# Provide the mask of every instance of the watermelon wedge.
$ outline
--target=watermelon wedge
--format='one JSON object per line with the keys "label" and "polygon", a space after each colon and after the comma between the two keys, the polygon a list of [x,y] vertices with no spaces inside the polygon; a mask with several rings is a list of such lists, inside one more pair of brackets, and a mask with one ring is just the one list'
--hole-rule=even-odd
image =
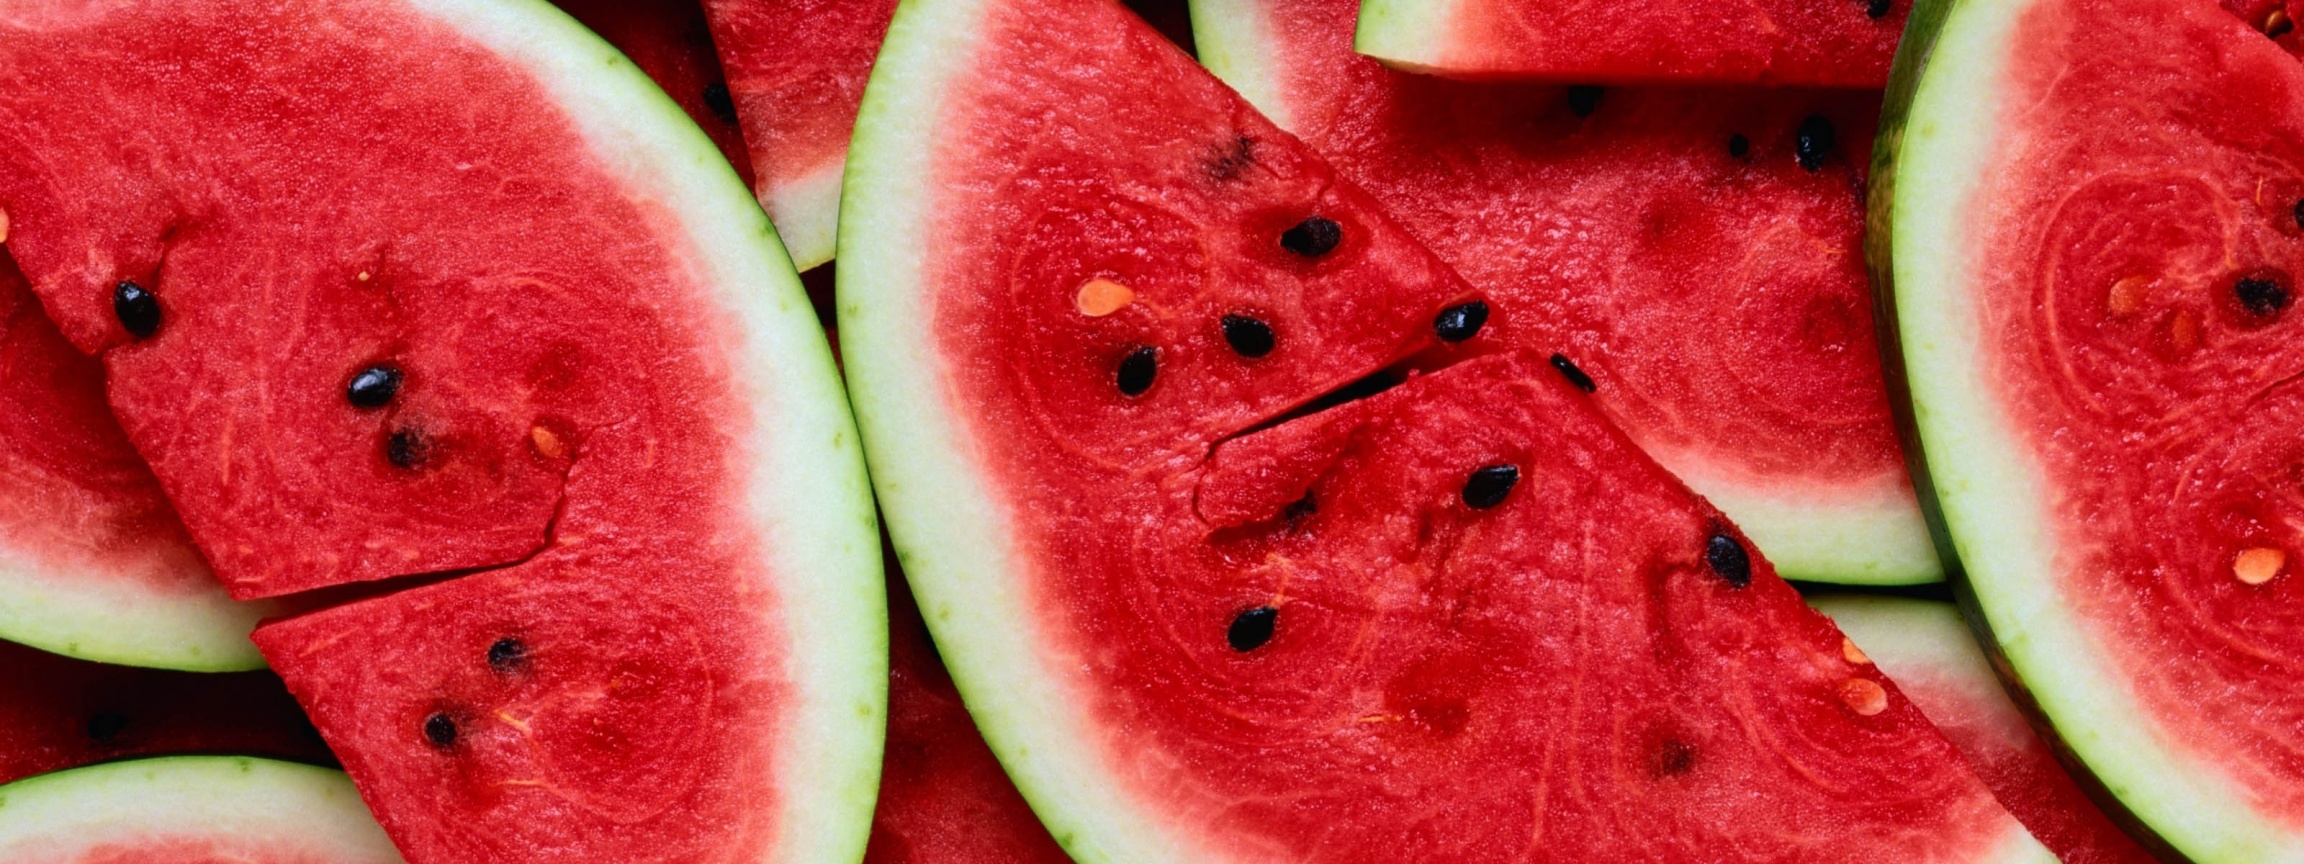
{"label": "watermelon wedge", "polygon": [[188,862],[233,862],[237,864],[397,864],[402,860],[366,812],[341,771],[249,758],[177,757],[116,763],[52,774],[0,787],[0,860],[30,864],[184,864]]}
{"label": "watermelon wedge", "polygon": [[220,0],[157,5],[16,7],[0,17],[0,207],[12,224],[9,245],[66,338],[104,360],[111,405],[222,581],[241,597],[296,595],[303,613],[259,628],[254,638],[336,750],[375,814],[412,862],[833,861],[859,857],[869,829],[887,672],[875,526],[851,424],[823,337],[769,224],[709,140],[624,58],[561,13],[530,0],[346,0],[258,6]]}
{"label": "watermelon wedge", "polygon": [[1479,296],[1350,184],[1124,9],[1108,0],[915,0],[900,8],[864,99],[844,190],[839,299],[846,364],[892,535],[938,646],[990,745],[1064,848],[1080,861],[1632,860],[1917,861],[2049,860],[1895,687],[1842,654],[1843,637],[1797,598],[1727,520],[1638,451],[1547,356],[1497,346],[1466,320]]}
{"label": "watermelon wedge", "polygon": [[1457,82],[1392,71],[1350,51],[1355,0],[1194,0],[1203,63],[1379,200],[1410,230],[1482,291],[1492,310],[1483,332],[1501,343],[1561,353],[1593,381],[1598,402],[1647,452],[1732,516],[1787,578],[1831,583],[1906,584],[1938,580],[1941,574],[1904,467],[1882,381],[1862,252],[1864,163],[1879,102],[1870,94],[1831,91],[1574,88]]}
{"label": "watermelon wedge", "polygon": [[1883,87],[1911,6],[1908,0],[1759,0],[1732,4],[1685,0],[1661,3],[1618,0],[1365,0],[1358,20],[1357,50],[1402,69],[1462,77],[1515,77],[1569,83],[1670,82],[1872,88]]}
{"label": "watermelon wedge", "polygon": [[1883,596],[1827,595],[1808,598],[1811,605],[1831,618],[1856,647],[1857,654],[1878,665],[1967,758],[2001,803],[2066,864],[2150,864],[2158,860],[2098,809],[2064,769],[2006,693],[1954,605],[1939,601]]}
{"label": "watermelon wedge", "polygon": [[257,668],[264,663],[246,637],[273,604],[235,602],[214,582],[155,480],[106,408],[102,366],[74,349],[49,322],[4,246],[0,248],[0,638],[102,662],[210,671]]}
{"label": "watermelon wedge", "polygon": [[2304,446],[2292,431],[2304,408],[2294,372],[2304,364],[2290,293],[2304,258],[2304,67],[2263,34],[2207,0],[1982,0],[1922,4],[1902,53],[1876,159],[1871,256],[1900,340],[1894,372],[1909,391],[1917,476],[1982,632],[2068,751],[2133,815],[2183,855],[2200,862],[2304,862],[2304,769],[2296,734],[2304,725],[2304,631],[2295,626],[2304,588],[2293,572],[2304,551]]}

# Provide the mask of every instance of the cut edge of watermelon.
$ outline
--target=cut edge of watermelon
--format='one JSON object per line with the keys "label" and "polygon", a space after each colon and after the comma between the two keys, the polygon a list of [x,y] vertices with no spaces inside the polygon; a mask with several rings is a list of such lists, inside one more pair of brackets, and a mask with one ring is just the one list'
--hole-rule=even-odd
{"label": "cut edge of watermelon", "polygon": [[2014,424],[1994,402],[1974,329],[1974,299],[1962,293],[1972,263],[1962,259],[1963,207],[1975,195],[1996,143],[2002,103],[1999,92],[2012,31],[2030,0],[1920,0],[1897,55],[1874,157],[1867,251],[1877,289],[1887,371],[1916,486],[1958,598],[2022,707],[2054,728],[2050,740],[2114,800],[2103,801],[2114,818],[2148,828],[2177,850],[2200,862],[2304,862],[2304,833],[2257,814],[2242,788],[2220,779],[2218,767],[2193,761],[2155,730],[2134,720],[2147,712],[2109,668],[2081,623],[2060,603],[2054,581],[2056,551],[2041,477],[2022,457]]}
{"label": "cut edge of watermelon", "polygon": [[135,853],[138,839],[215,837],[243,840],[277,837],[297,849],[328,853],[329,864],[362,864],[400,861],[399,855],[359,799],[342,771],[254,757],[182,756],[114,762],[38,776],[0,787],[0,856],[19,861],[11,849],[39,860],[81,860],[76,854],[105,849]]}
{"label": "cut edge of watermelon", "polygon": [[806,271],[832,260],[836,252],[837,226],[845,159],[835,156],[809,173],[772,186],[764,179],[757,191],[759,200],[774,222],[796,269]]}
{"label": "cut edge of watermelon", "polygon": [[1457,8],[1464,0],[1363,0],[1355,33],[1355,50],[1396,69],[1423,74],[1449,74],[1445,35],[1449,32]]}
{"label": "cut edge of watermelon", "polygon": [[902,568],[963,700],[1003,767],[1062,848],[1080,862],[1202,860],[1123,800],[1115,786],[1077,768],[1101,762],[1074,721],[1073,704],[1032,650],[1038,635],[1019,624],[1033,620],[1019,591],[997,575],[1025,565],[1014,553],[1006,507],[962,466],[971,464],[962,424],[945,402],[924,280],[927,221],[937,127],[951,82],[970,71],[987,0],[909,0],[898,9],[868,84],[849,152],[843,195],[837,305],[847,373],[875,483]]}
{"label": "cut edge of watermelon", "polygon": [[640,189],[660,193],[659,205],[693,244],[690,259],[708,269],[697,280],[711,288],[742,339],[734,369],[774,369],[779,374],[736,376],[754,416],[744,446],[752,454],[746,506],[762,533],[769,573],[778,574],[775,627],[790,637],[785,670],[800,696],[773,761],[783,778],[808,778],[804,783],[782,781],[780,860],[802,862],[854,859],[866,846],[877,792],[886,709],[887,631],[878,528],[855,426],[827,340],[772,223],[713,142],[625,56],[543,0],[409,0],[411,5],[534,75],[597,154]]}
{"label": "cut edge of watermelon", "polygon": [[150,583],[131,580],[92,581],[74,573],[27,559],[0,546],[0,638],[53,653],[101,663],[196,672],[232,672],[264,668],[265,661],[247,637],[261,619],[280,612],[278,605],[266,601],[233,601],[213,579],[185,594],[141,590]]}
{"label": "cut edge of watermelon", "polygon": [[1203,66],[1242,96],[1276,126],[1294,130],[1295,120],[1286,85],[1272,60],[1275,37],[1256,0],[1189,0],[1188,6],[1197,56]]}

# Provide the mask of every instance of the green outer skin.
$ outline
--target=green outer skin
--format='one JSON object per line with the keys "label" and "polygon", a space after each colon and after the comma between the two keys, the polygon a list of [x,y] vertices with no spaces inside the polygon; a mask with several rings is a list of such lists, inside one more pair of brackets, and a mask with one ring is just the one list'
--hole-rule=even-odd
{"label": "green outer skin", "polygon": [[340,771],[271,760],[242,757],[169,757],[110,763],[48,774],[0,787],[0,860],[77,861],[79,852],[110,844],[165,837],[258,840],[271,839],[322,855],[324,864],[395,864],[402,859],[362,805],[348,778]]}
{"label": "green outer skin", "polygon": [[1963,293],[1969,262],[1961,257],[1963,219],[1996,139],[2000,77],[2015,21],[2033,0],[1917,0],[1894,62],[1873,158],[1866,251],[1874,280],[1884,365],[1916,490],[1959,606],[2013,697],[2080,784],[2112,818],[2159,855],[2206,864],[2304,863],[2304,834],[2255,815],[2240,790],[2215,778],[2215,767],[2191,760],[2161,732],[2133,719],[2146,715],[2056,595],[2053,538],[2037,472],[2021,458],[2013,423],[1993,404],[1973,331],[1973,300]]}
{"label": "green outer skin", "polygon": [[70,574],[17,556],[0,546],[0,637],[50,652],[95,662],[195,672],[231,672],[264,668],[265,662],[247,637],[260,619],[279,613],[277,605],[267,601],[233,602],[219,583],[212,582],[191,593],[163,594],[120,584],[90,585]]}
{"label": "green outer skin", "polygon": [[743,338],[732,367],[774,372],[737,378],[753,411],[751,440],[737,440],[753,454],[747,508],[758,522],[770,572],[784,576],[775,586],[781,626],[788,635],[787,674],[797,688],[784,748],[775,755],[782,801],[780,841],[770,860],[800,864],[860,860],[868,840],[881,763],[888,677],[886,614],[877,520],[851,414],[826,337],[770,221],[713,142],[625,56],[556,8],[537,0],[406,0],[414,7],[533,74],[604,163],[623,169],[636,194],[650,194],[679,225],[666,239],[688,238],[692,259],[707,271],[697,275]]}
{"label": "green outer skin", "polygon": [[[1845,586],[1911,586],[1939,583],[1944,577],[1928,530],[1904,507],[1781,501],[1690,473],[1683,478],[1747,532],[1785,579]],[[1190,0],[1194,37],[1201,63],[1282,128],[1295,132],[1285,84],[1270,58],[1274,39],[1257,0]],[[1363,3],[1360,34],[1369,35],[1368,21],[1381,4],[1405,3],[1402,9],[1417,15],[1442,4],[1420,5],[1420,0],[1367,0]]]}
{"label": "green outer skin", "polygon": [[1355,50],[1397,69],[1422,74],[1438,74],[1443,60],[1441,36],[1450,31],[1446,25],[1462,0],[1363,0],[1355,33]]}

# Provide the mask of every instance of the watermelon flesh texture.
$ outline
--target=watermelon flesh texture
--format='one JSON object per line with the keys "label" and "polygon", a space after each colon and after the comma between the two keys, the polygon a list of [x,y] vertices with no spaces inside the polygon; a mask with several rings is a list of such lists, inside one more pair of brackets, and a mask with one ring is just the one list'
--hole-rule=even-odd
{"label": "watermelon flesh texture", "polygon": [[[1432,335],[1437,312],[1477,295],[1359,191],[1113,3],[945,2],[914,2],[899,12],[852,149],[840,287],[846,361],[893,534],[954,677],[1013,778],[1078,860],[1879,860],[2046,860],[1937,733],[1874,669],[1844,660],[1837,631],[1805,607],[1721,515],[1640,454],[1543,355],[1512,351],[1483,334],[1449,349]],[[1280,239],[1314,213],[1338,225],[1336,246],[1309,257],[1286,250]],[[1252,316],[1273,334],[1271,351],[1241,352],[1219,324],[1224,315]],[[1490,498],[1468,476],[1511,465],[1518,481]],[[1123,371],[1148,349],[1156,364],[1148,387]]]}
{"label": "watermelon flesh texture", "polygon": [[335,760],[276,676],[263,672],[198,674],[91,663],[0,641],[0,785],[35,775],[112,760],[167,754],[240,754],[331,765]]}
{"label": "watermelon flesh texture", "polygon": [[260,759],[205,757],[174,757],[115,763],[52,774],[0,788],[0,859],[25,864],[397,864],[403,861],[367,813],[341,771]]}
{"label": "watermelon flesh texture", "polygon": [[1491,307],[1490,333],[1502,343],[1562,353],[1595,382],[1601,406],[1651,454],[1736,519],[1788,578],[1821,582],[1909,584],[1941,578],[1896,438],[1879,363],[1862,252],[1864,167],[1879,102],[1873,94],[1787,90],[1591,89],[1457,82],[1395,72],[1351,52],[1353,0],[1196,0],[1204,63],[1387,205],[1400,221],[1481,290]]}
{"label": "watermelon flesh texture", "polygon": [[554,4],[618,49],[666,93],[709,136],[722,155],[749,186],[754,176],[726,78],[721,69],[713,38],[700,0],[554,0]]}
{"label": "watermelon flesh texture", "polygon": [[[862,853],[883,702],[879,586],[859,459],[828,355],[769,226],[703,137],[617,54],[540,4],[343,1],[278,8],[219,2],[13,14],[0,24],[0,63],[20,83],[0,100],[0,206],[12,219],[10,245],[68,339],[104,357],[112,406],[225,583],[243,597],[334,589],[253,637],[331,742],[394,840],[416,862],[839,860]],[[157,296],[161,323],[147,335],[130,332],[114,301],[124,278]],[[356,404],[351,382],[388,365],[401,385],[380,407]]]}
{"label": "watermelon flesh texture", "polygon": [[1852,641],[1856,654],[1878,665],[1967,758],[1970,764],[2003,805],[2065,864],[2150,864],[2157,860],[2093,804],[2012,702],[1953,604],[1910,598],[1828,595],[1809,598],[1812,606],[1825,613]]}
{"label": "watermelon flesh texture", "polygon": [[1934,496],[1995,647],[2065,745],[2138,819],[2191,860],[2304,862],[2304,765],[2294,741],[2304,722],[2304,632],[2293,626],[2304,592],[2293,572],[2304,551],[2304,501],[2293,478],[2304,455],[2292,430],[2304,407],[2292,373],[2304,364],[2290,292],[2304,263],[2304,68],[2253,28],[2211,3],[2144,0],[2042,0],[1932,12],[1926,53],[1898,71],[1908,107],[1891,114],[1893,183],[1879,203],[1878,256],[1898,314],[1902,360]]}
{"label": "watermelon flesh texture", "polygon": [[1520,78],[1566,83],[1681,83],[1879,88],[1886,84],[1890,65],[1911,6],[1908,0],[1759,0],[1747,3],[1644,3],[1619,0],[1365,0],[1360,17],[1357,50],[1403,69],[1461,77]]}

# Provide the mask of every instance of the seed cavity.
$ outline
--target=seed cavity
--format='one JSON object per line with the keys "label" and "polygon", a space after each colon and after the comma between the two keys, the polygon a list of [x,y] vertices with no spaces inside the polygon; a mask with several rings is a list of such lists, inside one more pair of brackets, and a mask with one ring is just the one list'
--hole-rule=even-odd
{"label": "seed cavity", "polygon": [[1434,327],[1437,338],[1447,343],[1461,343],[1473,337],[1483,328],[1489,316],[1489,307],[1483,302],[1477,300],[1445,308],[1435,318]]}
{"label": "seed cavity", "polygon": [[132,280],[123,280],[116,284],[113,299],[113,307],[117,318],[125,330],[138,339],[147,338],[156,332],[161,322],[162,311],[157,297]]}
{"label": "seed cavity", "polygon": [[1578,366],[1563,354],[1555,353],[1549,359],[1550,364],[1570,383],[1578,389],[1588,394],[1596,392],[1596,382]]}
{"label": "seed cavity", "polygon": [[1282,233],[1280,242],[1283,248],[1298,256],[1312,258],[1323,256],[1334,250],[1342,241],[1342,232],[1340,224],[1324,217],[1315,215],[1308,217],[1298,224]]}
{"label": "seed cavity", "polygon": [[2292,299],[2289,290],[2274,280],[2257,275],[2238,279],[2233,286],[2234,295],[2244,309],[2251,314],[2261,318],[2269,318],[2277,315],[2291,303]]}
{"label": "seed cavity", "polygon": [[98,743],[109,743],[123,733],[130,722],[128,717],[121,713],[108,711],[94,713],[86,723],[85,730],[87,737]]}
{"label": "seed cavity", "polygon": [[1567,88],[1566,96],[1569,107],[1573,115],[1580,118],[1587,117],[1594,113],[1605,91],[1603,87],[1588,85],[1576,85]]}
{"label": "seed cavity", "polygon": [[1867,678],[1851,678],[1842,682],[1838,689],[1841,700],[1855,713],[1868,717],[1882,713],[1888,706],[1887,693],[1881,685]]}
{"label": "seed cavity", "polygon": [[385,443],[385,454],[388,461],[396,467],[413,470],[423,465],[429,453],[430,441],[421,431],[413,428],[400,428],[390,433]]}
{"label": "seed cavity", "polygon": [[1827,158],[1831,156],[1836,146],[1836,133],[1831,121],[1819,115],[1811,115],[1803,120],[1797,128],[1795,140],[1795,152],[1797,163],[1803,168],[1812,172],[1819,170]]}
{"label": "seed cavity", "polygon": [[1468,507],[1478,510],[1490,509],[1503,503],[1518,481],[1520,472],[1514,464],[1493,464],[1476,469],[1467,480],[1461,492],[1461,498]]}
{"label": "seed cavity", "polygon": [[1075,297],[1076,308],[1083,314],[1092,317],[1105,317],[1131,305],[1135,299],[1135,293],[1126,286],[1116,281],[1101,277],[1092,279],[1080,286]]}
{"label": "seed cavity", "polygon": [[1866,15],[1873,20],[1878,20],[1886,17],[1891,10],[1892,0],[1868,0],[1865,10]]}
{"label": "seed cavity", "polygon": [[453,745],[459,737],[459,729],[455,720],[443,712],[435,712],[424,721],[423,734],[435,747],[446,748]]}
{"label": "seed cavity", "polygon": [[738,117],[731,93],[725,82],[713,82],[703,88],[701,94],[702,103],[723,123],[732,124],[737,123]]}
{"label": "seed cavity", "polygon": [[1278,611],[1276,607],[1265,605],[1243,611],[1238,614],[1227,629],[1227,642],[1235,652],[1246,652],[1254,650],[1268,643],[1274,635]]}
{"label": "seed cavity", "polygon": [[1150,346],[1137,346],[1126,354],[1116,370],[1116,385],[1123,395],[1131,397],[1140,396],[1151,388],[1157,377],[1158,350]]}
{"label": "seed cavity", "polygon": [[1750,150],[1750,140],[1742,133],[1731,134],[1727,144],[1727,149],[1730,156],[1740,160],[1748,157]]}
{"label": "seed cavity", "polygon": [[378,364],[364,369],[353,376],[346,389],[347,400],[355,407],[366,409],[380,408],[390,403],[402,385],[402,373],[395,367],[389,364]]}
{"label": "seed cavity", "polygon": [[1749,554],[1740,541],[1724,532],[1717,531],[1708,537],[1704,553],[1705,562],[1713,572],[1734,587],[1741,589],[1749,586],[1752,578]]}
{"label": "seed cavity", "polygon": [[1237,354],[1249,358],[1259,358],[1270,354],[1274,349],[1276,340],[1274,332],[1266,322],[1251,316],[1239,314],[1227,314],[1222,318],[1221,328],[1226,341]]}
{"label": "seed cavity", "polygon": [[1693,746],[1676,738],[1665,738],[1656,752],[1653,767],[1653,775],[1658,778],[1684,775],[1692,769],[1697,755]]}
{"label": "seed cavity", "polygon": [[2285,564],[2285,552],[2279,548],[2256,547],[2243,550],[2234,557],[2233,570],[2236,578],[2248,585],[2263,585],[2276,577]]}

